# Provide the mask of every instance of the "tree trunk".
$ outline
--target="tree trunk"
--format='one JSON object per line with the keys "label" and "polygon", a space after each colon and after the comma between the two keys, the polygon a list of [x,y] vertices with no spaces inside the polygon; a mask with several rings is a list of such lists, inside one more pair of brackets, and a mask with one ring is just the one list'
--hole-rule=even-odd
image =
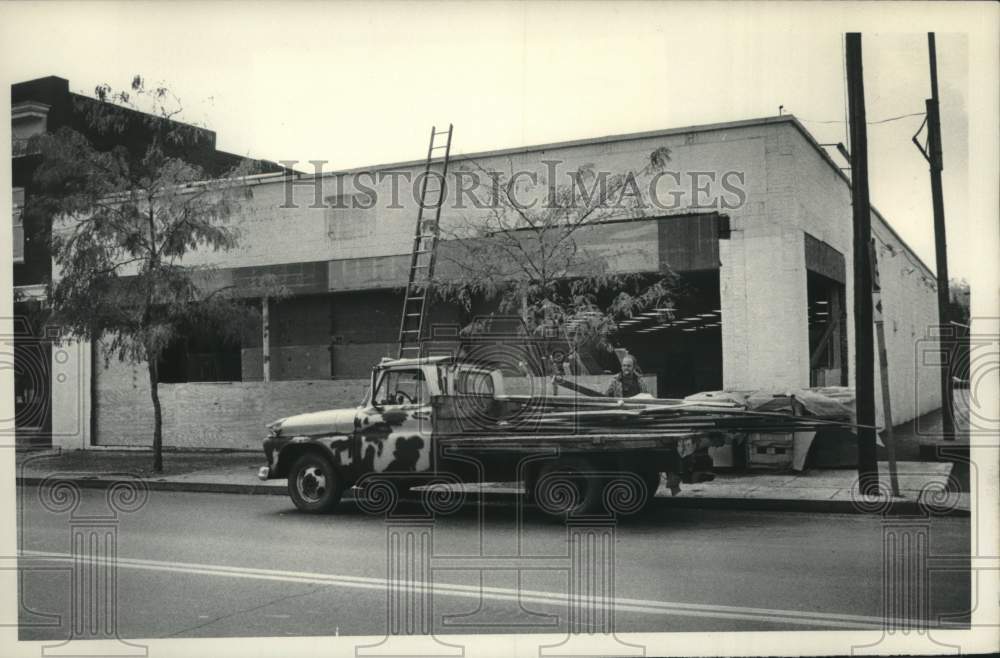
{"label": "tree trunk", "polygon": [[158,394],[158,375],[156,358],[148,358],[148,367],[151,399],[153,403],[154,413],[153,458],[154,456],[153,467],[154,471],[158,473],[163,472],[162,447],[162,418],[160,401]]}

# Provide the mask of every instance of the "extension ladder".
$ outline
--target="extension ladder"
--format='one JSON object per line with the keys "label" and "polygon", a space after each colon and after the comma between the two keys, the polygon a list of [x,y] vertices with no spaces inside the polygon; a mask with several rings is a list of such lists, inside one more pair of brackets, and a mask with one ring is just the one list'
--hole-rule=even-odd
{"label": "extension ladder", "polygon": [[429,303],[428,298],[430,292],[436,259],[436,249],[439,236],[439,220],[446,192],[446,181],[453,127],[450,123],[447,131],[437,131],[436,126],[432,128],[423,179],[420,186],[420,200],[414,237],[407,285],[405,290],[399,335],[399,358],[421,356],[421,337]]}

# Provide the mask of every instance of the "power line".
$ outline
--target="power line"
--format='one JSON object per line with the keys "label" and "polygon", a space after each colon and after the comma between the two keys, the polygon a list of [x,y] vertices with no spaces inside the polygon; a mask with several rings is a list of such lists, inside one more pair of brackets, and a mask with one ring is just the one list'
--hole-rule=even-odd
{"label": "power line", "polygon": [[901,119],[920,116],[924,116],[925,113],[921,112],[916,113],[912,113],[884,119],[876,121],[869,122],[869,124],[879,124],[886,123],[899,120]]}
{"label": "power line", "polygon": [[[873,125],[882,124],[916,116],[924,116],[925,112],[920,112],[916,113],[913,113],[891,117],[874,121],[869,121],[865,123],[868,125]],[[810,123],[827,124],[843,124],[848,122],[842,120],[816,120],[804,118],[797,115],[794,115],[801,121]]]}

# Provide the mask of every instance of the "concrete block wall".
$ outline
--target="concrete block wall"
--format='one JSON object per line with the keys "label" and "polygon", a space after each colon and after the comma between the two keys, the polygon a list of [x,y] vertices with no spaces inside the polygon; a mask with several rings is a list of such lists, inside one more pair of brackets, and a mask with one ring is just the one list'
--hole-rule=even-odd
{"label": "concrete block wall", "polygon": [[[238,450],[259,450],[266,433],[265,424],[288,415],[357,405],[370,383],[366,380],[347,380],[244,382],[161,384],[158,388],[163,415],[163,446],[175,448],[216,448]],[[96,437],[98,446],[148,447],[152,444],[153,412],[145,366],[112,361],[106,368],[101,362],[97,390],[98,417]]]}
{"label": "concrete block wall", "polygon": [[745,175],[746,204],[730,212],[731,238],[720,242],[720,280],[723,353],[723,387],[728,388],[790,388],[808,384],[808,337],[805,263],[801,232],[794,224],[794,169],[786,124],[753,127],[756,158],[746,163]]}
{"label": "concrete block wall", "polygon": [[[331,349],[329,345],[299,345],[272,346],[270,350],[270,377],[272,381],[289,380],[317,380],[330,378],[331,367],[330,362]],[[242,381],[263,381],[263,350],[259,347],[241,349]]]}
{"label": "concrete block wall", "polygon": [[[873,233],[877,239],[878,250],[877,255],[882,293],[884,329],[889,370],[889,382],[894,423],[905,422],[941,407],[940,384],[940,370],[927,355],[938,350],[937,330],[938,324],[936,289],[933,285],[934,275],[928,268],[922,267],[899,239],[895,237],[881,218],[873,217]],[[877,385],[876,390],[880,395],[881,389]]]}
{"label": "concrete block wall", "polygon": [[398,355],[399,346],[398,342],[377,342],[334,345],[331,351],[332,355],[334,376],[338,378],[360,378],[365,376],[372,366],[387,356],[394,358]]}
{"label": "concrete block wall", "polygon": [[[295,208],[286,208],[286,182],[276,177],[253,187],[253,198],[229,221],[240,230],[240,245],[230,252],[191,254],[185,261],[192,264],[213,264],[223,268],[405,254],[410,251],[417,207],[410,184],[399,178],[396,204],[393,199],[393,175],[408,174],[413,181],[423,170],[423,163],[385,168],[374,167],[360,181],[377,192],[377,203],[371,210],[316,208],[314,182],[294,185],[292,192]],[[761,127],[743,127],[690,134],[672,134],[632,139],[618,142],[577,144],[517,153],[502,153],[477,157],[475,165],[456,155],[452,162],[452,171],[478,172],[478,168],[509,173],[522,169],[536,173],[540,178],[539,194],[544,194],[544,181],[549,171],[543,160],[557,161],[556,177],[559,184],[568,184],[568,174],[589,163],[610,174],[642,170],[654,149],[665,146],[671,149],[671,160],[667,168],[685,175],[679,185],[670,177],[662,177],[657,183],[658,197],[668,204],[672,194],[684,194],[674,207],[651,215],[690,213],[694,205],[687,173],[695,171],[713,172],[718,176],[729,170],[761,172],[764,154],[759,134]],[[466,196],[464,209],[453,207],[458,192],[451,177],[448,197],[440,219],[445,229],[480,220],[489,214],[489,209],[475,209]],[[321,197],[337,196],[339,191],[351,191],[355,171],[323,177]],[[717,181],[710,184],[713,194],[735,200]],[[763,182],[756,173],[748,185],[762,190]],[[482,199],[488,199],[484,189]]]}
{"label": "concrete block wall", "polygon": [[800,232],[775,225],[769,235],[760,229],[755,236],[737,238],[728,247],[722,275],[723,387],[732,389],[769,388],[781,389],[808,385],[808,345],[804,256]]}
{"label": "concrete block wall", "polygon": [[[937,304],[935,290],[925,282],[935,276],[892,231],[883,217],[872,212],[872,231],[879,244],[878,262],[882,289],[890,389],[894,423],[899,424],[941,407],[939,373],[935,367],[922,365],[922,353],[934,346],[927,338],[928,331],[937,326]],[[795,221],[799,227],[843,253],[847,267],[846,298],[848,337],[849,382],[853,387],[855,343],[853,328],[853,226],[850,186],[799,132],[793,131],[794,170],[796,214]],[[876,360],[876,395],[881,409],[881,389]],[[890,245],[896,256],[881,245]]]}
{"label": "concrete block wall", "polygon": [[[259,450],[261,441],[266,435],[265,424],[285,416],[327,409],[353,407],[360,402],[369,384],[369,379],[344,380],[245,382],[162,384],[158,387],[163,415],[163,446],[174,448],[216,448],[236,450]],[[148,447],[152,444],[153,412],[145,366],[114,362],[99,365],[97,445],[109,447]],[[505,380],[506,393],[514,395],[547,395],[553,393],[549,378],[512,377]],[[578,384],[601,390],[607,386],[610,376],[581,376],[574,379]],[[647,375],[643,378],[650,393],[656,395],[656,376]],[[568,390],[560,388],[555,394],[572,395]]]}

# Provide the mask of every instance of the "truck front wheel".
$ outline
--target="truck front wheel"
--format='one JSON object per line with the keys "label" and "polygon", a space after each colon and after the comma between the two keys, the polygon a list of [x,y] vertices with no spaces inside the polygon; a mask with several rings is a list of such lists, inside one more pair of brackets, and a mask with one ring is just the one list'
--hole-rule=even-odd
{"label": "truck front wheel", "polygon": [[339,502],[343,492],[343,487],[330,461],[319,455],[307,453],[298,458],[291,467],[288,477],[288,492],[293,502],[299,510],[309,513],[321,513],[331,511]]}

